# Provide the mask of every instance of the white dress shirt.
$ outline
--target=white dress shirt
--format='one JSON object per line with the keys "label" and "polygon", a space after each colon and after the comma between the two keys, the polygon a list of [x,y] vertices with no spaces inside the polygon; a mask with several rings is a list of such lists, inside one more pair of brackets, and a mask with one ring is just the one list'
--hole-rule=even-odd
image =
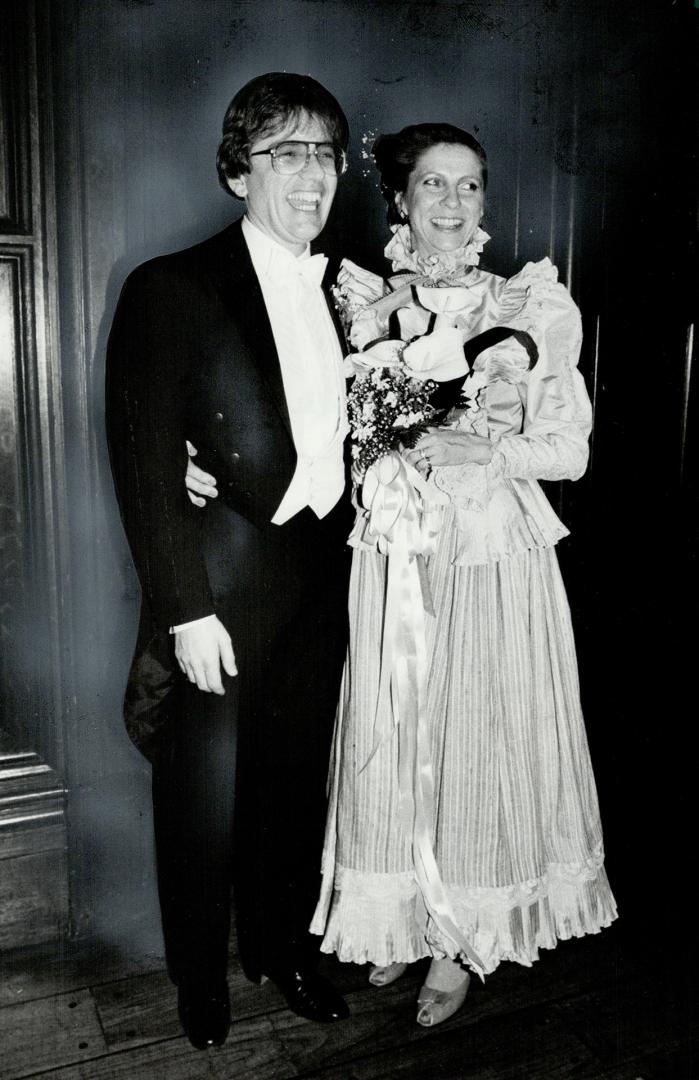
{"label": "white dress shirt", "polygon": [[[271,521],[280,526],[308,505],[319,518],[325,517],[341,498],[345,483],[343,446],[348,430],[342,350],[320,285],[327,260],[323,255],[310,256],[310,246],[298,258],[258,229],[246,216],[242,223],[242,230],[263,295],[279,359],[297,459],[297,465],[289,486]],[[214,617],[207,616],[172,628],[173,632]]]}
{"label": "white dress shirt", "polygon": [[327,261],[324,256],[310,256],[309,247],[298,258],[262,232],[245,217],[241,227],[262,291],[278,354],[297,458],[297,465],[289,487],[271,521],[281,525],[308,505],[320,519],[329,513],[341,497],[345,482],[343,446],[348,430],[342,352],[320,283]]}

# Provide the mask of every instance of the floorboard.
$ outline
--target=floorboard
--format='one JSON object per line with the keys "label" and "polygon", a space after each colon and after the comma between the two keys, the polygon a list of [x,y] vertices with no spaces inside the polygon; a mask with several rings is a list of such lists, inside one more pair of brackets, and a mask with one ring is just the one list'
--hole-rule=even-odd
{"label": "floorboard", "polygon": [[425,1036],[378,1053],[369,1054],[346,1064],[339,1061],[321,1070],[302,1072],[301,1076],[321,1080],[405,1080],[418,1077],[422,1080],[508,1080],[515,1078],[535,1080],[580,1080],[584,1069],[599,1068],[601,1063],[563,1024],[552,1019],[544,1008],[537,1010],[527,1010],[525,1015],[495,1017],[479,1025],[455,1026],[427,1031]]}
{"label": "floorboard", "polygon": [[42,1074],[42,1080],[289,1080],[298,1076],[296,1068],[286,1060],[266,1018],[258,1017],[235,1025],[224,1047],[206,1052],[195,1051],[183,1036],[138,1047],[129,1051],[113,1053],[87,1063],[82,1063]]}
{"label": "floorboard", "polygon": [[101,1028],[93,995],[89,989],[16,1004],[0,1010],[0,1045],[2,1049],[0,1060],[0,1077],[19,1077],[32,1076],[41,1071],[57,1065],[91,1058],[106,1051],[107,1047]]}
{"label": "floorboard", "polygon": [[256,986],[244,979],[232,946],[229,977],[234,1023],[225,1047],[204,1053],[195,1051],[181,1033],[176,1011],[176,994],[158,957],[134,959],[94,943],[66,944],[58,956],[36,948],[4,956],[0,1009],[0,1080],[200,1080],[484,1080],[696,1080],[693,1052],[696,1018],[688,965],[667,971],[639,947],[637,938],[614,927],[598,936],[562,943],[528,970],[506,963],[482,985],[474,979],[464,1009],[432,1031],[415,1024],[415,1002],[427,964],[414,964],[398,982],[381,989],[368,985],[368,968],[323,958],[320,966],[345,995],[352,1011],[349,1021],[334,1025],[315,1025],[292,1015],[273,983]]}
{"label": "floorboard", "polygon": [[[553,1005],[560,1000],[565,986],[568,993],[593,990],[602,986],[617,987],[622,963],[625,993],[648,977],[647,969],[631,960],[623,962],[617,942],[600,934],[594,938],[562,944],[556,951],[543,953],[540,962],[529,970],[505,964],[483,984],[473,978],[465,1008],[439,1028],[440,1034],[457,1027],[478,1026],[492,1017],[512,1014],[535,1005]],[[389,987],[379,989],[366,985],[364,971],[362,988],[346,996],[353,1013],[348,1023],[329,1029],[306,1023],[287,1011],[273,1016],[273,1023],[294,1061],[305,1067],[322,1068],[365,1053],[367,1045],[373,1053],[394,1047],[405,1047],[432,1034],[415,1024],[415,1001],[426,969],[424,963]],[[578,1038],[580,1034],[570,1023],[571,1030]]]}
{"label": "floorboard", "polygon": [[553,1013],[591,1049],[600,1059],[616,1066],[642,1058],[651,1059],[669,1045],[677,1052],[683,1044],[689,1044],[692,1036],[696,1036],[699,1023],[699,1016],[683,1016],[675,998],[657,979],[649,979],[639,984],[621,983],[553,1004]]}
{"label": "floorboard", "polygon": [[164,962],[160,956],[131,956],[116,948],[101,942],[64,942],[57,945],[27,948],[3,955],[0,984],[0,1007],[45,997],[52,994],[80,989],[88,985],[99,985],[143,971],[161,970]]}

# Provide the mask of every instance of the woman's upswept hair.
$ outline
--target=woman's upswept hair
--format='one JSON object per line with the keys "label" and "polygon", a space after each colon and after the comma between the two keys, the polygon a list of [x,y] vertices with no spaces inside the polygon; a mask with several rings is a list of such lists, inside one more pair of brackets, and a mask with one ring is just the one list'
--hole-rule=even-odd
{"label": "woman's upswept hair", "polygon": [[347,120],[339,104],[332,94],[310,76],[281,72],[271,72],[250,80],[235,96],[227,108],[222,127],[222,140],[218,149],[217,166],[220,183],[227,192],[232,195],[226,179],[238,177],[250,170],[249,149],[256,140],[282,130],[291,121],[298,122],[305,116],[315,117],[325,125],[332,141],[346,149],[350,137]]}
{"label": "woman's upswept hair", "polygon": [[396,134],[381,135],[374,143],[372,153],[379,171],[381,191],[388,205],[388,221],[390,225],[399,223],[401,219],[396,203],[396,195],[405,193],[410,176],[421,154],[433,146],[439,144],[455,144],[464,145],[475,153],[481,163],[483,188],[487,185],[488,168],[485,150],[473,135],[455,126],[445,123],[425,123],[405,127]]}

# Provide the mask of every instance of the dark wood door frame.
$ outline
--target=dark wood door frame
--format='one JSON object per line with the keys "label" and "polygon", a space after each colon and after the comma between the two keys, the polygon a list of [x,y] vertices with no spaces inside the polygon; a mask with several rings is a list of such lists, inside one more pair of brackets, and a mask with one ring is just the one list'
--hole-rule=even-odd
{"label": "dark wood door frame", "polygon": [[29,0],[16,0],[3,6],[4,31],[0,37],[0,136],[4,148],[0,164],[0,576],[1,677],[3,709],[0,734],[0,853],[4,884],[0,894],[0,940],[4,945],[26,944],[62,933],[67,923],[67,885],[64,768],[64,726],[71,699],[71,617],[67,600],[69,581],[65,495],[65,457],[60,386],[55,243],[56,235],[50,85],[44,11]]}

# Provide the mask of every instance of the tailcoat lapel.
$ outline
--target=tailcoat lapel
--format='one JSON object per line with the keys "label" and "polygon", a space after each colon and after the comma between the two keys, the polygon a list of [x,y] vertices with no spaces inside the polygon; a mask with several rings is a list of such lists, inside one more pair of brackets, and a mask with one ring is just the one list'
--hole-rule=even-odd
{"label": "tailcoat lapel", "polygon": [[[212,267],[212,274],[226,306],[266,383],[270,396],[277,407],[281,420],[293,441],[293,436],[280,363],[272,329],[260,285],[241,228],[241,222],[237,221],[220,235],[221,246]],[[335,261],[329,260],[322,284],[322,289],[343,353],[348,352],[343,329],[329,286],[336,279],[338,266]]]}
{"label": "tailcoat lapel", "polygon": [[[335,259],[329,258],[325,271],[322,283],[322,291],[338,337],[343,356],[349,351],[346,340],[343,326],[338,313],[331,290],[331,286],[336,281],[340,263]],[[317,254],[317,246],[312,242],[311,247],[311,254]]]}
{"label": "tailcoat lapel", "polygon": [[[336,281],[341,264],[335,259],[330,258],[327,265],[322,284],[322,289],[337,335],[343,357],[349,355],[350,349],[345,333],[345,329],[340,318],[331,289],[332,284]],[[345,387],[348,392],[355,375],[347,375],[345,379]],[[312,253],[316,253],[312,243],[311,248]]]}
{"label": "tailcoat lapel", "polygon": [[220,256],[213,268],[213,275],[231,317],[236,324],[241,337],[262,375],[288,434],[293,437],[279,358],[272,329],[259,281],[253,267],[239,220],[221,235],[222,246]]}

